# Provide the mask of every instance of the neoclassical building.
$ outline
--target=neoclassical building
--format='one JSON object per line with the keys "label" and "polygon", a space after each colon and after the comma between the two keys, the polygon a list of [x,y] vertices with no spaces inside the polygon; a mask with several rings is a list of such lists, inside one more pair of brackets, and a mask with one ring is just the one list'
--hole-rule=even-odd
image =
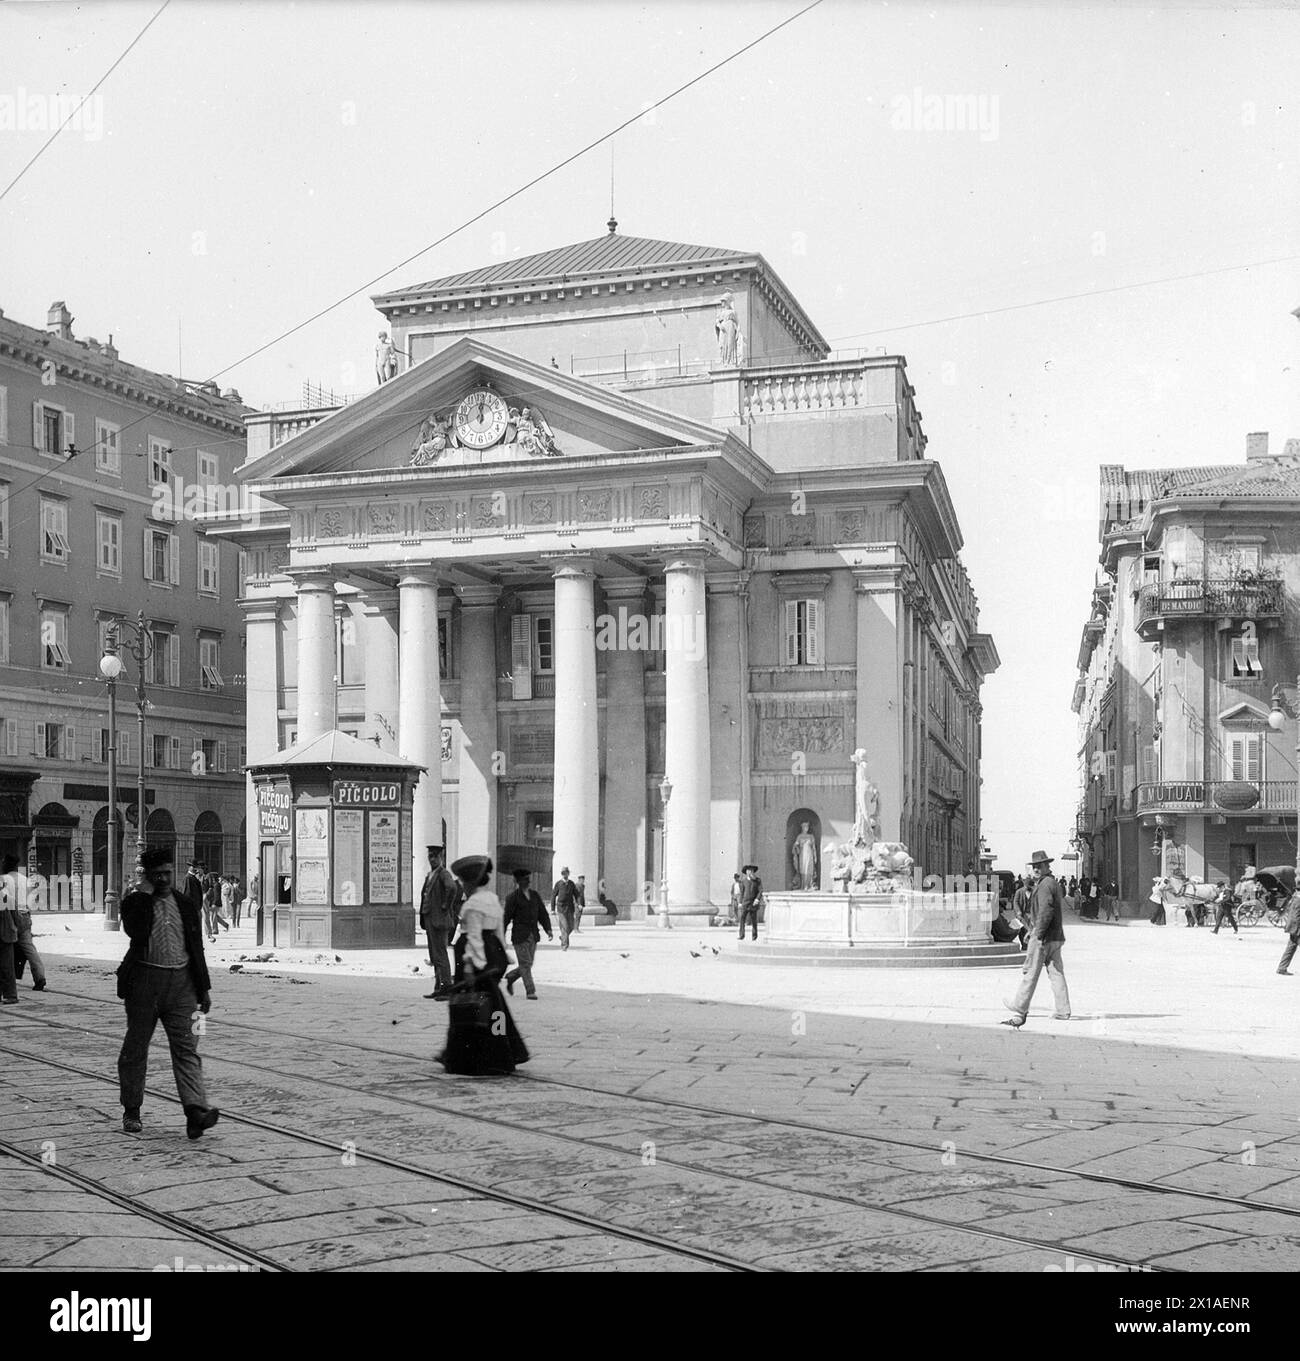
{"label": "neoclassical building", "polygon": [[769,887],[787,887],[804,822],[819,846],[816,874],[829,889],[831,852],[854,825],[853,750],[866,748],[883,838],[907,843],[925,872],[961,873],[979,864],[980,684],[999,662],[959,557],[962,539],[940,466],[930,459],[901,356],[837,358],[762,255],[608,235],[377,297],[397,364],[372,391],[335,409],[266,414],[249,419],[250,509],[209,526],[246,550],[247,747],[250,766],[335,728],[423,764],[408,854],[420,883],[426,843],[446,841],[451,857],[513,844],[541,847],[623,905],[657,897],[661,879],[678,913],[727,902],[734,871],[756,860]]}

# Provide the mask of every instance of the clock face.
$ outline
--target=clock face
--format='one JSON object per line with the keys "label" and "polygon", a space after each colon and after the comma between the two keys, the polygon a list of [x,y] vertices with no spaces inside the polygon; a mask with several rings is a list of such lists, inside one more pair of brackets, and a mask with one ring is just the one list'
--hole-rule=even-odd
{"label": "clock face", "polygon": [[498,442],[505,433],[509,420],[508,407],[502,398],[488,389],[478,389],[468,394],[457,406],[455,414],[455,432],[461,444],[474,449],[484,449]]}

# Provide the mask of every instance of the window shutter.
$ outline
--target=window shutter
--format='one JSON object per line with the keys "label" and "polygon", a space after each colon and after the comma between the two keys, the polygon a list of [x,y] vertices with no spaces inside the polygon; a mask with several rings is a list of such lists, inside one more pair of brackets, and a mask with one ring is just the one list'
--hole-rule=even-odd
{"label": "window shutter", "polygon": [[151,532],[147,525],[143,532],[143,576],[145,581],[153,581],[152,570],[152,555]]}
{"label": "window shutter", "polygon": [[169,685],[174,688],[179,688],[181,683],[180,672],[180,634],[174,634],[169,637],[168,646],[168,653],[170,670]]}
{"label": "window shutter", "polygon": [[6,751],[7,755],[15,757],[19,755],[18,745],[19,741],[19,730],[17,720],[11,719],[6,722]]}
{"label": "window shutter", "polygon": [[119,764],[128,766],[131,762],[130,732],[124,731],[118,734],[118,748],[117,759]]}
{"label": "window shutter", "polygon": [[181,739],[178,737],[172,737],[168,739],[168,745],[169,767],[173,769],[181,769]]}
{"label": "window shutter", "polygon": [[226,772],[228,768],[228,743],[224,741],[218,741],[217,746],[217,768],[219,772]]}
{"label": "window shutter", "polygon": [[46,745],[47,741],[46,726],[45,722],[37,721],[35,724],[35,746],[37,757],[44,757],[46,753]]}
{"label": "window shutter", "polygon": [[805,643],[806,661],[811,664],[823,664],[823,650],[822,641],[824,608],[822,600],[807,600],[806,605],[806,638]]}
{"label": "window shutter", "polygon": [[76,759],[76,728],[72,725],[65,725],[64,730],[64,758],[71,761]]}
{"label": "window shutter", "polygon": [[64,411],[63,416],[63,434],[65,451],[75,445],[75,421],[74,414],[70,411]]}
{"label": "window shutter", "polygon": [[[194,739],[189,768],[191,773],[197,773],[201,775],[207,775],[208,771],[203,742],[199,739]],[[196,763],[195,757],[199,758]]]}
{"label": "window shutter", "polygon": [[169,535],[170,559],[170,583],[178,586],[181,580],[180,573],[180,543],[179,534],[173,533]]}
{"label": "window shutter", "polygon": [[44,447],[44,437],[43,404],[38,401],[33,404],[33,447],[38,451],[42,451]]}
{"label": "window shutter", "polygon": [[1247,773],[1245,778],[1252,783],[1258,783],[1262,778],[1262,735],[1256,734],[1249,734],[1246,739],[1246,746],[1247,758],[1246,765]]}
{"label": "window shutter", "polygon": [[1114,796],[1117,791],[1117,760],[1118,752],[1108,750],[1105,754],[1105,792],[1107,796]]}
{"label": "window shutter", "polygon": [[785,665],[789,666],[798,665],[798,601],[790,600],[784,604],[785,634],[784,657]]}
{"label": "window shutter", "polygon": [[151,738],[146,737],[144,744],[144,766],[149,767],[154,767],[155,745]]}
{"label": "window shutter", "polygon": [[511,668],[513,680],[512,697],[516,699],[531,699],[532,695],[532,641],[531,618],[528,614],[516,614],[511,619]]}

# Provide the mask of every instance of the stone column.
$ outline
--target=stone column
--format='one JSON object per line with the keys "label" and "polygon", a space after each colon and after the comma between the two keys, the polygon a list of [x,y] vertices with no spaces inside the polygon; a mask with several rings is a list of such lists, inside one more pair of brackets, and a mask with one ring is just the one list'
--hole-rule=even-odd
{"label": "stone column", "polygon": [[902,746],[901,662],[899,630],[901,602],[898,585],[890,572],[854,572],[857,596],[856,679],[856,746],[866,749],[868,777],[879,793],[880,839],[887,841],[901,841],[903,759]]}
{"label": "stone column", "polygon": [[422,884],[427,868],[426,846],[442,843],[441,706],[438,648],[438,579],[431,566],[402,566],[398,579],[399,607],[399,702],[398,753],[426,767],[415,788],[413,807],[413,886]]}
{"label": "stone column", "polygon": [[362,599],[366,725],[370,736],[378,737],[378,749],[390,753],[397,753],[400,710],[399,687],[399,607],[397,590],[366,590]]}
{"label": "stone column", "polygon": [[667,883],[670,914],[709,914],[709,857],[711,782],[708,650],[707,646],[705,573],[702,557],[684,553],[669,560],[665,568],[666,590],[665,648],[666,656],[666,774],[672,786],[666,821],[667,853]]}
{"label": "stone column", "polygon": [[497,709],[496,607],[500,592],[495,586],[462,586],[457,592],[461,600],[460,661],[460,717],[464,740],[460,758],[456,854],[468,854],[478,850],[495,856],[498,834],[497,791],[501,773]]}
{"label": "stone column", "polygon": [[297,596],[297,734],[300,747],[336,727],[336,635],[333,573],[325,569],[306,569],[292,573]]}
{"label": "stone column", "polygon": [[[278,658],[278,601],[272,597],[241,600],[245,627],[246,758],[249,765],[273,760],[280,746],[279,713],[280,690]],[[246,779],[246,838],[248,863],[244,868],[245,883],[257,866],[260,848],[259,819],[252,778],[250,774]]]}
{"label": "stone column", "polygon": [[748,573],[727,573],[708,578],[708,681],[710,688],[709,716],[712,799],[709,854],[709,888],[711,901],[721,904],[729,901],[733,874],[751,857],[746,830],[749,816],[749,771],[746,751],[748,676],[746,613]]}
{"label": "stone column", "polygon": [[606,773],[604,871],[608,894],[623,909],[642,897],[647,836],[645,670],[650,624],[646,611],[647,580],[635,577],[603,579],[602,584],[609,622],[606,626],[610,639],[605,651],[606,689],[605,721]]}
{"label": "stone column", "polygon": [[553,879],[558,879],[561,866],[569,865],[573,879],[585,874],[591,902],[600,876],[598,709],[595,662],[594,573],[589,559],[573,557],[555,568],[554,665],[555,691],[554,774],[554,852]]}

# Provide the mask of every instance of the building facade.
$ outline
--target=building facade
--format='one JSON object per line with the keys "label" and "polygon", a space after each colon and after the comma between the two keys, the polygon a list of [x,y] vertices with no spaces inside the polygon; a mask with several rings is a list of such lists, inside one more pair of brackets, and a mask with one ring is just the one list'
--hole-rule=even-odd
{"label": "building facade", "polygon": [[[1080,649],[1073,707],[1080,718],[1081,797],[1077,820],[1082,872],[1119,884],[1121,898],[1131,912],[1142,912],[1155,877],[1176,870],[1198,880],[1238,882],[1246,865],[1295,864],[1297,797],[1295,681],[1299,653],[1294,601],[1300,586],[1300,440],[1270,456],[1267,434],[1251,434],[1245,464],[1134,471],[1110,465],[1101,468],[1101,564]],[[1281,686],[1276,724],[1270,725],[1276,686]]]}
{"label": "building facade", "polygon": [[[145,615],[145,720],[146,836],[186,854],[195,849],[216,867],[241,874],[244,804],[242,616],[237,603],[238,550],[204,538],[195,527],[195,510],[215,504],[245,455],[244,407],[237,394],[155,373],[122,361],[113,343],[75,337],[67,307],[53,303],[45,331],[0,317],[0,845],[66,890],[70,876],[80,904],[98,901],[107,869],[109,808],[108,751],[115,739],[125,867],[134,863],[139,742],[131,621]],[[109,729],[107,687],[98,667],[112,626],[122,629],[116,735]]]}
{"label": "building facade", "polygon": [[805,821],[817,842],[819,883],[829,890],[832,849],[852,834],[855,748],[867,750],[882,839],[906,842],[927,872],[976,872],[979,852],[979,687],[998,659],[959,557],[961,536],[939,465],[924,458],[925,438],[901,357],[836,358],[762,256],[619,236],[605,237],[378,297],[404,370],[346,407],[249,418],[249,513],[212,519],[210,534],[235,540],[247,553],[248,755],[256,763],[334,727],[429,767],[416,792],[412,855],[420,882],[424,844],[445,841],[453,856],[514,844],[544,848],[622,905],[655,899],[663,883],[675,912],[724,904],[740,864],[756,859],[770,888],[793,879],[792,847]]}

